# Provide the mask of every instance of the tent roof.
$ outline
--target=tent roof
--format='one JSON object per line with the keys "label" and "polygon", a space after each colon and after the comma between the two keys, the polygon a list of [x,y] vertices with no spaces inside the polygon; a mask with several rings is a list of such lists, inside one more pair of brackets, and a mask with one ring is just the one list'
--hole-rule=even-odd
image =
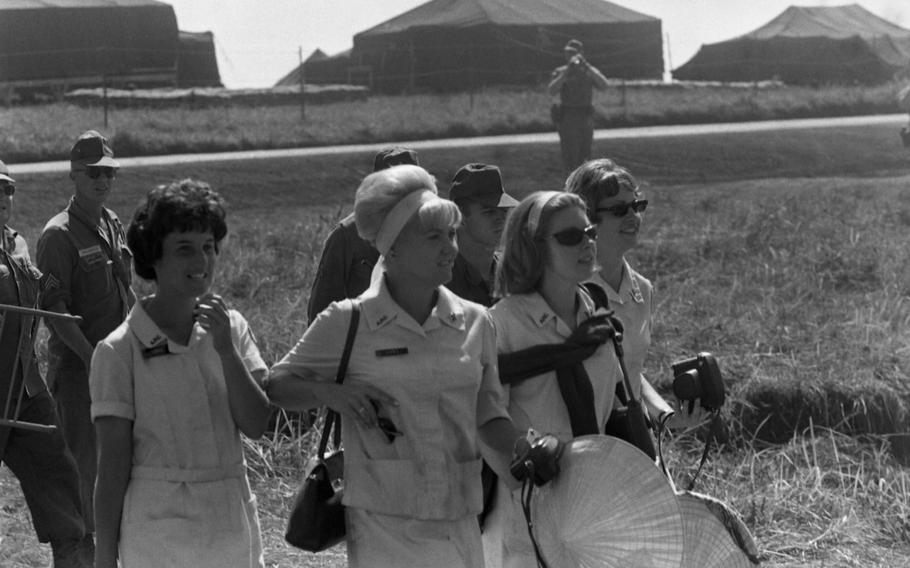
{"label": "tent roof", "polygon": [[324,52],[321,49],[317,48],[308,56],[305,62],[315,61],[327,59],[328,55]]}
{"label": "tent roof", "polygon": [[763,40],[781,37],[797,38],[814,37],[825,37],[842,39],[858,35],[864,38],[869,38],[881,36],[910,37],[910,31],[886,20],[870,12],[858,4],[839,6],[815,6],[811,7],[799,6],[791,6],[765,25],[736,39],[750,39]]}
{"label": "tent roof", "polygon": [[130,7],[145,6],[170,6],[169,4],[156,0],[3,0],[0,4],[0,11],[7,10],[27,9],[80,8]]}
{"label": "tent roof", "polygon": [[514,25],[547,25],[619,23],[654,21],[658,19],[603,0],[430,0],[422,5],[358,34],[363,37],[400,32],[411,28],[429,26],[458,27],[469,27],[481,24]]}

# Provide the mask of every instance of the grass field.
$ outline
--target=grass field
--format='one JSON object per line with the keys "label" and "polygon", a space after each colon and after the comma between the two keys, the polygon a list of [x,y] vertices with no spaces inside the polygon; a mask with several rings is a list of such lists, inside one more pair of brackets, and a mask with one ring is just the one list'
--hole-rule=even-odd
{"label": "grass field", "polygon": [[[711,457],[696,489],[730,502],[743,515],[763,551],[767,567],[903,566],[910,555],[910,471],[901,464],[909,453],[901,445],[908,429],[910,350],[910,155],[888,127],[624,141],[621,146],[597,145],[596,152],[612,156],[641,176],[651,203],[633,263],[657,285],[654,344],[645,372],[664,390],[668,386],[670,361],[703,350],[716,353],[730,389],[725,444]],[[228,199],[230,234],[219,263],[216,288],[250,320],[267,362],[281,356],[303,331],[307,295],[324,235],[349,208],[354,187],[369,168],[371,156],[326,157],[123,170],[110,205],[125,219],[145,189],[175,177],[193,176],[212,182]],[[277,430],[268,439],[247,445],[251,476],[259,501],[269,566],[344,566],[343,549],[317,556],[296,552],[282,543],[283,521],[313,441],[311,432],[296,437]],[[423,151],[419,159],[443,182],[469,160],[500,164],[508,189],[518,194],[561,185],[556,147],[532,146]],[[48,550],[35,546],[24,504],[7,469],[0,470],[1,565],[46,566]],[[34,175],[20,179],[13,224],[34,244],[44,220],[65,204],[70,188],[66,176]],[[693,474],[701,446],[697,438],[687,434],[669,442],[669,456],[675,479],[682,484]]]}
{"label": "grass field", "polygon": [[[111,138],[119,156],[128,156],[297,147],[486,135],[553,131],[549,116],[550,99],[543,84],[537,88],[491,88],[475,92],[437,95],[371,96],[368,100],[308,105],[303,120],[298,106],[254,107],[243,106],[111,109],[105,125],[103,108],[62,104],[0,108],[0,158],[9,163],[65,159],[73,139],[88,128],[102,129]],[[829,86],[818,88],[775,85],[626,84],[614,80],[609,89],[594,96],[596,128],[666,124],[679,124],[898,113],[897,83],[875,86]]]}

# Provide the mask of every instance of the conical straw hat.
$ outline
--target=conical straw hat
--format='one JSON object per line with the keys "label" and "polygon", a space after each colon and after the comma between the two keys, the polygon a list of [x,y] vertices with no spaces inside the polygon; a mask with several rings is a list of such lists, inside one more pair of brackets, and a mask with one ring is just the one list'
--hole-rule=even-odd
{"label": "conical straw hat", "polygon": [[682,559],[684,535],[681,513],[677,497],[667,479],[647,456],[632,445],[613,437],[594,435],[580,437],[567,444],[560,462],[561,472],[556,478],[536,491],[532,507],[534,533],[544,558],[550,568],[680,568]]}
{"label": "conical straw hat", "polygon": [[677,495],[681,508],[685,535],[685,542],[682,566],[704,568],[750,568],[759,564],[758,551],[748,530],[736,514],[724,503],[711,497],[691,492],[683,492]]}

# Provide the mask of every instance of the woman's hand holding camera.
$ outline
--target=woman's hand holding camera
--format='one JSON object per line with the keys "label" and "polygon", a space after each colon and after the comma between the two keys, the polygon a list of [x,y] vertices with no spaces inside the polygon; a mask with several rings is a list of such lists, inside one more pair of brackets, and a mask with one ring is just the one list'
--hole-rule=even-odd
{"label": "woman's hand holding camera", "polygon": [[677,401],[677,408],[673,411],[661,413],[657,422],[661,428],[668,428],[672,430],[686,430],[697,427],[710,418],[711,412],[702,407],[699,400],[695,399],[694,401]]}
{"label": "woman's hand holding camera", "polygon": [[528,433],[516,441],[510,471],[517,480],[522,482],[529,477],[534,484],[538,486],[544,485],[555,477],[560,471],[558,462],[565,445],[554,436],[549,434],[541,435],[532,429],[529,429]]}

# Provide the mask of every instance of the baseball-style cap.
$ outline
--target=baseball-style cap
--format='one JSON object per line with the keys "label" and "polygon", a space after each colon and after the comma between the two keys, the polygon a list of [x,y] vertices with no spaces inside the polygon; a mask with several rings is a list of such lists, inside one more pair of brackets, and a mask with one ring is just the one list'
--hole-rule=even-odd
{"label": "baseball-style cap", "polygon": [[94,130],[88,130],[79,137],[73,147],[70,153],[70,161],[76,163],[86,166],[103,166],[116,168],[120,167],[119,163],[115,160],[113,151],[107,139],[98,132]]}
{"label": "baseball-style cap", "polygon": [[470,163],[459,169],[453,178],[448,198],[456,202],[467,198],[483,203],[505,208],[515,207],[520,202],[506,193],[503,187],[500,170],[497,166],[479,163]]}
{"label": "baseball-style cap", "polygon": [[374,161],[374,172],[386,169],[396,165],[410,164],[411,165],[419,165],[417,153],[410,149],[396,146],[396,147],[387,148],[379,151],[375,156]]}
{"label": "baseball-style cap", "polygon": [[576,39],[569,40],[563,50],[569,50],[579,52],[583,51],[583,46],[582,42]]}
{"label": "baseball-style cap", "polygon": [[6,181],[11,183],[15,183],[15,180],[9,176],[9,170],[7,166],[0,160],[0,181]]}

